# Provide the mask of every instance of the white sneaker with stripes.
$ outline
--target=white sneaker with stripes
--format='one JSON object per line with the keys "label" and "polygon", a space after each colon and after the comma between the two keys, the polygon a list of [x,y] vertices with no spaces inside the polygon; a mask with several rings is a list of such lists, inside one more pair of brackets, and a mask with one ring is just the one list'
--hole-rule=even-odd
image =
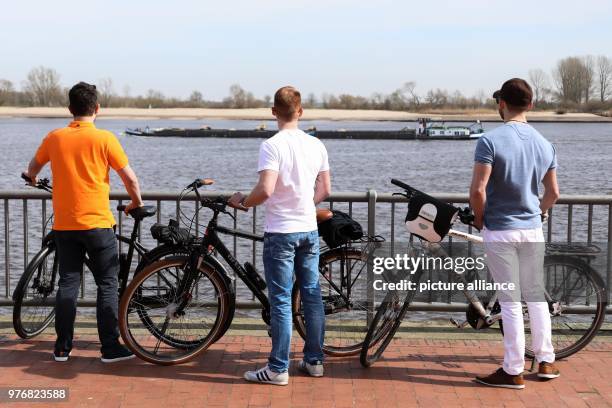
{"label": "white sneaker with stripes", "polygon": [[262,383],[266,384],[281,385],[287,385],[289,378],[288,372],[278,373],[271,371],[267,365],[255,371],[249,371],[245,372],[244,377],[247,381]]}

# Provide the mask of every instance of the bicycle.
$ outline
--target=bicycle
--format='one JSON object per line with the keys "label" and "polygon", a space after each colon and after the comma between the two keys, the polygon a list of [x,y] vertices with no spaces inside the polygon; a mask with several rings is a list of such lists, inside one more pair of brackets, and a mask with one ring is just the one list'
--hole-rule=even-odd
{"label": "bicycle", "polygon": [[[548,304],[552,322],[553,342],[557,360],[568,357],[584,348],[594,337],[604,321],[607,297],[603,280],[585,260],[595,254],[599,249],[594,246],[575,246],[560,244],[547,244],[544,263],[545,297]],[[398,330],[405,315],[416,294],[416,290],[409,290],[402,302],[396,290],[387,292],[376,313],[369,328],[360,353],[360,362],[365,367],[369,367],[379,359]],[[464,275],[454,271],[453,277],[464,285],[463,293],[468,301],[466,312],[466,321],[459,323],[452,319],[450,323],[459,328],[470,326],[476,330],[487,329],[498,321],[503,336],[503,324],[496,291],[487,299],[482,299],[473,291],[468,289],[467,281]],[[422,252],[435,257],[448,258],[447,252],[438,244],[422,241]],[[450,229],[447,236],[471,243],[482,244],[482,237]],[[404,193],[396,193],[407,198],[409,204],[414,197],[423,193],[398,180],[392,179],[391,183],[404,189]],[[458,217],[463,224],[470,225],[474,221],[469,207],[458,212]],[[525,345],[530,345],[530,334],[528,316],[524,303],[523,312],[527,337]],[[423,268],[418,268],[410,280],[418,284],[425,272]],[[581,315],[577,322],[570,322],[564,311]],[[525,356],[530,359],[535,359],[533,351],[527,346]],[[572,298],[580,299],[580,304],[570,304]]]}
{"label": "bicycle", "polygon": [[[232,277],[219,259],[223,259],[237,277],[242,280],[262,306],[261,313],[262,320],[269,326],[270,320],[270,306],[265,292],[266,284],[252,264],[247,262],[242,265],[219,238],[221,234],[262,242],[264,236],[219,225],[218,218],[220,213],[235,218],[227,208],[227,199],[221,196],[213,200],[201,198],[199,187],[213,183],[196,180],[185,188],[181,194],[179,201],[189,192],[194,192],[201,208],[209,209],[213,213],[207,225],[203,238],[190,240],[183,243],[187,255],[153,263],[132,280],[121,301],[119,312],[119,327],[125,343],[137,356],[148,362],[165,365],[183,363],[195,357],[224,335],[232,323],[236,306],[236,296]],[[361,303],[353,302],[352,289],[367,260],[363,253],[348,244],[323,252],[320,257],[319,268],[321,281],[326,283],[322,293],[326,316],[335,315],[339,321],[351,321],[365,309]],[[358,354],[367,329],[366,324],[358,335],[347,324],[333,328],[338,332],[348,332],[338,342],[324,344],[324,352],[334,355]],[[292,305],[295,324],[300,335],[305,337],[305,330],[298,290],[294,286]],[[180,349],[159,340],[161,336],[182,341],[192,347]],[[139,316],[145,313],[150,318],[146,321]],[[148,334],[157,332],[158,336],[152,337]],[[376,238],[364,240],[374,242]],[[355,265],[362,267],[355,271]]]}
{"label": "bicycle", "polygon": [[[46,221],[43,227],[43,238],[41,248],[37,254],[30,260],[13,293],[13,327],[18,336],[24,339],[30,339],[42,333],[53,321],[55,314],[55,298],[57,286],[59,263],[56,254],[56,247],[53,230],[46,232],[48,225],[54,219],[52,214]],[[136,252],[141,258],[134,272],[134,276],[148,264],[154,261],[179,254],[180,248],[175,246],[167,245],[161,245],[150,251],[143,247],[138,240],[138,234],[142,219],[156,215],[156,208],[152,206],[145,206],[131,210],[129,214],[134,220],[134,226],[129,237],[116,234],[117,240],[128,245],[127,253],[120,253],[120,269],[118,277],[119,298],[125,290],[128,280],[133,257]],[[40,179],[34,187],[52,194],[52,187],[48,179]],[[124,212],[126,205],[119,205],[116,210]],[[22,173],[22,178],[29,183],[30,179]],[[84,264],[88,265],[88,259]]]}

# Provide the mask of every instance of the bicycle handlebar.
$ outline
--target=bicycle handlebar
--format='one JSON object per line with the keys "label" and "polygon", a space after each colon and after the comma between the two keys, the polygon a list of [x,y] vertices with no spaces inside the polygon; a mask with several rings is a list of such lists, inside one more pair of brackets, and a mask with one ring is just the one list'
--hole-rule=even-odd
{"label": "bicycle handlebar", "polygon": [[395,179],[391,179],[391,183],[408,191],[411,192],[415,191],[416,190],[407,184],[399,180]]}
{"label": "bicycle handlebar", "polygon": [[[475,219],[475,217],[470,207],[464,207],[463,209],[459,209],[458,216],[460,220],[463,224],[471,226],[478,229],[473,223]],[[391,183],[405,190],[409,193],[419,193],[424,194],[418,190],[399,180],[395,179],[391,179]],[[407,197],[410,199],[409,195],[400,194]]]}
{"label": "bicycle handlebar", "polygon": [[52,191],[52,187],[49,180],[50,179],[44,178],[37,181],[36,185],[32,185],[32,180],[29,176],[24,173],[21,173],[21,178],[27,182],[29,186],[46,191],[51,193]]}

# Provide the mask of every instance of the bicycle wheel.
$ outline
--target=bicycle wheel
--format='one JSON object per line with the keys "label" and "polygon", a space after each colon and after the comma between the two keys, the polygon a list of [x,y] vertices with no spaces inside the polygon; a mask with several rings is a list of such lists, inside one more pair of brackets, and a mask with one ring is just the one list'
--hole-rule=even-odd
{"label": "bicycle wheel", "polygon": [[53,320],[55,315],[55,300],[58,276],[58,262],[54,244],[49,240],[30,262],[20,279],[13,293],[14,306],[13,311],[13,327],[18,336],[25,339],[33,338],[43,332]]}
{"label": "bicycle wheel", "polygon": [[[151,363],[166,365],[178,364],[188,361],[207,349],[216,339],[218,331],[222,328],[230,308],[234,306],[230,301],[229,290],[223,277],[215,270],[205,264],[201,265],[196,278],[189,289],[180,293],[179,287],[185,275],[184,264],[189,261],[187,257],[174,257],[153,263],[137,274],[127,288],[121,300],[119,312],[119,326],[122,337],[128,347],[140,358]],[[185,300],[187,304],[182,308],[178,308]]]}
{"label": "bicycle wheel", "polygon": [[[605,287],[603,280],[588,264],[579,258],[565,255],[549,255],[545,257],[544,268],[545,288],[552,301],[548,301],[551,314],[552,341],[555,352],[556,360],[568,357],[583,349],[594,337],[604,321],[607,303]],[[531,347],[531,333],[527,308],[524,303],[524,320],[526,336],[526,358],[534,358],[534,353]],[[503,323],[500,319],[500,326],[503,335]]]}
{"label": "bicycle wheel", "polygon": [[371,323],[361,348],[360,353],[360,362],[363,367],[369,367],[379,359],[394,336],[401,324],[402,319],[410,302],[407,298],[402,307],[400,298],[396,292],[389,292],[380,305]]}
{"label": "bicycle wheel", "polygon": [[[367,305],[365,301],[367,295],[366,280],[362,278],[367,274],[367,261],[360,250],[352,248],[339,248],[327,251],[320,255],[319,265],[321,293],[325,312],[325,341],[323,349],[326,354],[333,356],[346,356],[355,355],[359,353],[367,331]],[[306,324],[303,311],[299,286],[296,281],[293,288],[292,299],[292,307],[295,327],[300,336],[304,339],[306,338]]]}

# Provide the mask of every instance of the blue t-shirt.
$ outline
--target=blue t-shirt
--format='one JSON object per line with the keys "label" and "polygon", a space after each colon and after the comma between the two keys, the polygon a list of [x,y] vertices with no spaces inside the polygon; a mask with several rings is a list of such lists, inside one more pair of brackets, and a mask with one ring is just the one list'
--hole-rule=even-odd
{"label": "blue t-shirt", "polygon": [[490,230],[532,229],[541,227],[541,211],[539,207],[539,186],[545,175],[549,170],[557,167],[556,154],[554,146],[529,124],[518,122],[508,122],[503,125],[486,133],[478,140],[475,153],[475,162],[492,165],[492,172],[486,188],[487,195],[484,216],[485,227]]}

